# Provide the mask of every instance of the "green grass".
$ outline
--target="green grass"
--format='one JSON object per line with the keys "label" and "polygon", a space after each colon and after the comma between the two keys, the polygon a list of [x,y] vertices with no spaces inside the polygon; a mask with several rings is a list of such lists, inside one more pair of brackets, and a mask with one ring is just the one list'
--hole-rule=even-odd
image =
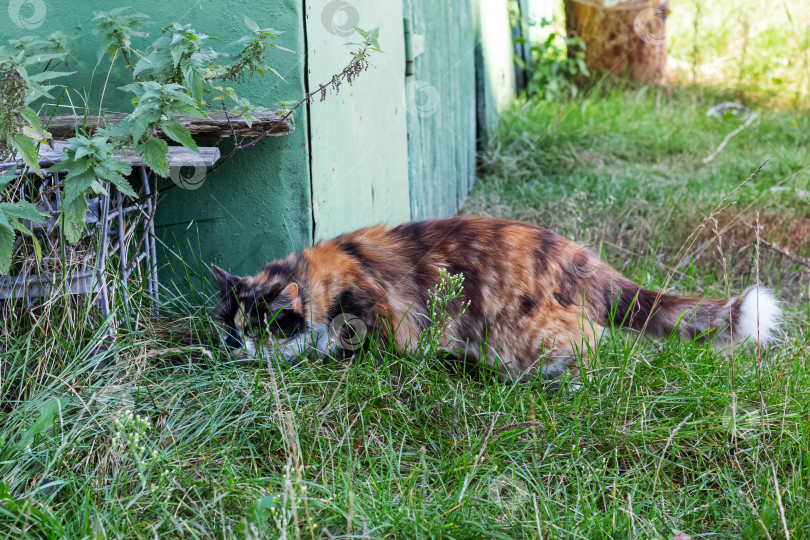
{"label": "green grass", "polygon": [[[50,306],[32,331],[21,332],[6,318],[0,421],[0,478],[15,500],[0,507],[0,525],[8,536],[55,537],[346,537],[397,538],[670,538],[683,530],[694,537],[765,538],[757,514],[775,539],[783,535],[783,517],[792,538],[807,538],[810,522],[810,401],[807,272],[797,262],[762,245],[760,279],[775,287],[789,311],[784,335],[758,359],[753,349],[725,352],[675,339],[654,342],[619,333],[601,342],[578,390],[565,383],[553,393],[536,384],[503,385],[487,374],[450,374],[435,357],[406,358],[385,350],[349,363],[308,363],[293,367],[253,366],[222,355],[207,311],[149,320],[144,312],[117,340],[117,364],[100,372],[89,371],[90,326],[80,317],[57,330],[48,326],[61,317],[58,305]],[[808,202],[797,199],[792,174],[808,165],[808,114],[762,112],[761,120],[742,131],[711,164],[700,163],[740,121],[705,119],[711,95],[646,91],[606,93],[577,104],[530,103],[507,113],[483,161],[482,176],[464,211],[538,222],[595,247],[626,275],[650,287],[662,286],[679,248],[702,218],[769,156],[773,158],[753,181],[734,193],[734,205],[718,216],[732,295],[753,279],[754,234],[736,221],[751,222],[759,209],[764,239],[807,257],[807,237],[795,232],[808,222]],[[687,258],[668,286],[671,291],[723,296],[726,292],[715,240],[700,256]],[[149,420],[149,425],[117,424],[126,409]],[[127,450],[113,440],[140,435]],[[714,236],[704,232],[691,252]]]}
{"label": "green grass", "polygon": [[788,0],[714,0],[710,2],[690,0],[684,2],[670,3],[671,12],[667,19],[667,31],[670,61],[670,79],[684,82],[721,85],[728,88],[757,90],[758,97],[782,106],[807,105],[810,92],[810,6],[807,2]]}

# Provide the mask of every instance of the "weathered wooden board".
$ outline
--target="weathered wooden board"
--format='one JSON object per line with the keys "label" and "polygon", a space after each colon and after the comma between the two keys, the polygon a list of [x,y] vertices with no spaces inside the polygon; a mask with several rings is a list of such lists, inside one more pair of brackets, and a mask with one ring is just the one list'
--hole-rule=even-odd
{"label": "weathered wooden board", "polygon": [[[192,135],[232,137],[232,127],[237,136],[253,137],[263,135],[275,137],[289,135],[294,128],[290,119],[283,119],[284,112],[272,109],[249,111],[253,118],[250,126],[242,117],[226,115],[225,111],[209,111],[206,118],[196,118],[184,115],[176,115],[171,117],[189,129]],[[120,113],[107,113],[102,116],[90,115],[85,118],[68,115],[55,116],[49,119],[45,116],[40,119],[42,123],[55,139],[69,138],[75,134],[77,122],[92,132],[101,127],[111,127],[121,122],[128,115]],[[154,135],[164,138],[168,138],[159,130]]]}
{"label": "weathered wooden board", "polygon": [[[167,158],[168,166],[173,167],[193,166],[197,165],[209,167],[214,165],[220,156],[220,150],[216,147],[199,147],[199,155],[181,146],[170,146]],[[70,145],[67,141],[55,141],[53,149],[43,145],[40,150],[40,155],[43,161],[59,162],[64,149]],[[123,153],[116,156],[117,158],[131,166],[140,166],[145,165],[132,149],[126,149]]]}
{"label": "weathered wooden board", "polygon": [[316,99],[309,107],[313,212],[315,224],[315,240],[330,238],[351,230],[381,222],[395,224],[410,220],[406,109],[404,101],[405,55],[402,0],[353,0],[350,5],[321,0],[306,1],[307,60],[309,87],[315,88],[345,67],[357,47],[349,42],[357,41],[355,28],[380,27],[380,48],[386,53],[373,55],[371,61],[375,67],[361,73],[353,83],[341,86],[339,94],[331,93],[323,103]]}
{"label": "weathered wooden board", "polygon": [[406,78],[405,89],[408,133],[408,162],[410,178],[410,202],[412,219],[424,219],[439,216],[452,216],[458,211],[475,180],[476,126],[475,35],[473,25],[474,14],[469,0],[409,0],[405,15],[411,18],[414,35],[425,35],[430,45],[415,58],[412,68],[413,75]]}
{"label": "weathered wooden board", "polygon": [[477,137],[480,145],[485,147],[490,132],[496,128],[499,115],[513,102],[516,92],[514,61],[514,43],[512,42],[508,0],[473,0],[476,52],[477,118]]}

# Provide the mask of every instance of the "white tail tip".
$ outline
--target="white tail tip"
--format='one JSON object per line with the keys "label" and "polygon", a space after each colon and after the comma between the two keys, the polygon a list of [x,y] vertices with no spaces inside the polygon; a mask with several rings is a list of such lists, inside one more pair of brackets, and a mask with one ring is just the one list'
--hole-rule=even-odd
{"label": "white tail tip", "polygon": [[765,288],[753,286],[747,289],[741,296],[742,301],[738,317],[738,321],[734,328],[734,342],[747,341],[756,345],[758,339],[760,344],[766,344],[774,338],[781,318],[781,309],[777,300],[771,291]]}

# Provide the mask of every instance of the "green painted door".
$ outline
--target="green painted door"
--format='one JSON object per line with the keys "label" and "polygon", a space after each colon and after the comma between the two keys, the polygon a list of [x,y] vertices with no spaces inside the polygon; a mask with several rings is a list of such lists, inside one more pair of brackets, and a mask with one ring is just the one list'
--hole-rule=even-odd
{"label": "green painted door", "polygon": [[407,137],[404,73],[405,61],[402,1],[398,0],[377,1],[373,0],[314,0],[306,2],[307,76],[309,90],[315,89],[345,67],[358,39],[355,28],[380,27],[380,43],[383,53],[372,56],[373,67],[361,74],[352,85],[342,84],[338,95],[330,93],[322,103],[316,98],[309,106],[310,159],[315,240],[329,238],[360,227],[383,222],[394,224],[410,220]]}

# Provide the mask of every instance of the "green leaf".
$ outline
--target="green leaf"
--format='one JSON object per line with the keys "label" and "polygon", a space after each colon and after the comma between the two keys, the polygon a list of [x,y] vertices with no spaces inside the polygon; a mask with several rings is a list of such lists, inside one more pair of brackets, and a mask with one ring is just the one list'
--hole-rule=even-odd
{"label": "green leaf", "polygon": [[33,203],[26,201],[21,201],[16,203],[0,203],[0,210],[7,218],[14,219],[20,219],[32,221],[38,223],[44,222],[44,218],[49,215],[38,211]]}
{"label": "green leaf", "polygon": [[13,172],[9,170],[5,170],[7,171],[0,172],[0,191],[2,191],[10,182],[16,178],[16,175],[11,173]]}
{"label": "green leaf", "polygon": [[27,236],[33,237],[33,233],[28,229],[20,222],[16,220],[13,220],[9,222],[12,228],[23,234]]}
{"label": "green leaf", "polygon": [[136,76],[146,70],[157,72],[159,72],[170,67],[171,65],[171,57],[155,51],[139,61],[134,68],[133,75]]}
{"label": "green leaf", "polygon": [[56,414],[66,403],[68,399],[64,398],[53,398],[44,403],[39,409],[40,415],[36,422],[31,427],[28,431],[35,434],[40,434],[46,430],[52,424]]}
{"label": "green leaf", "polygon": [[36,131],[41,134],[43,131],[40,120],[35,111],[30,108],[26,108],[20,113]]}
{"label": "green leaf", "polygon": [[[286,52],[293,53],[294,55],[295,51],[291,49],[275,44],[270,44],[270,46],[276,49]],[[279,32],[279,34],[283,33],[284,32]]]}
{"label": "green leaf", "polygon": [[36,260],[39,262],[42,260],[42,249],[40,244],[37,238],[32,234],[31,235],[31,236],[34,248]]}
{"label": "green leaf", "polygon": [[163,121],[160,126],[164,133],[171,139],[181,144],[193,152],[198,153],[198,148],[189,131],[187,128],[175,120],[169,119],[170,120]]}
{"label": "green leaf", "polygon": [[12,227],[22,234],[31,237],[37,261],[40,261],[42,258],[42,251],[41,246],[38,240],[34,234],[18,221],[11,221],[10,223]]}
{"label": "green leaf", "polygon": [[132,167],[129,165],[109,154],[107,157],[95,166],[102,166],[106,169],[112,171],[116,171],[122,175],[127,176],[132,173]]}
{"label": "green leaf", "polygon": [[199,103],[195,101],[193,97],[189,96],[181,86],[177,85],[171,85],[177,87],[181,91],[171,92],[171,98],[188,105],[188,107],[182,109],[182,112],[191,116],[201,117],[205,117],[205,115],[200,109]]}
{"label": "green leaf", "polygon": [[7,274],[10,268],[13,245],[15,237],[14,231],[11,227],[0,224],[0,275]]}
{"label": "green leaf", "polygon": [[35,172],[41,176],[41,173],[37,158],[36,142],[30,138],[24,135],[19,134],[14,136],[10,142],[12,147],[16,150],[27,165]]}
{"label": "green leaf", "polygon": [[67,169],[68,173],[68,177],[82,174],[89,170],[91,163],[88,158],[79,158],[71,157],[70,152],[68,147],[63,153],[61,161],[52,166],[47,169],[50,172],[58,172]]}
{"label": "green leaf", "polygon": [[5,214],[2,210],[2,208],[0,208],[0,227],[11,228],[12,228],[8,219],[5,215]]}
{"label": "green leaf", "polygon": [[173,64],[173,67],[176,69],[179,64],[185,49],[182,43],[176,43],[171,45],[169,49]]}
{"label": "green leaf", "polygon": [[63,203],[62,210],[62,227],[64,235],[67,241],[71,243],[77,242],[81,237],[85,223],[88,204],[86,197],[82,196],[75,197],[68,203]]}
{"label": "green leaf", "polygon": [[268,70],[282,80],[286,81],[282,75],[275,69],[269,66],[266,66]]}
{"label": "green leaf", "polygon": [[107,137],[99,135],[93,137],[90,142],[97,149],[96,154],[103,153],[111,154],[114,150],[114,148]]}
{"label": "green leaf", "polygon": [[202,100],[203,96],[202,81],[202,76],[201,71],[196,65],[183,65],[181,69],[184,77],[185,86],[190,90],[193,97],[197,100]]}
{"label": "green leaf", "polygon": [[131,167],[114,158],[110,157],[102,162],[96,164],[94,168],[95,174],[100,180],[108,182],[114,185],[123,193],[130,196],[137,196],[127,180],[122,174],[127,175],[131,174]]}
{"label": "green leaf", "polygon": [[168,153],[168,145],[166,141],[153,137],[149,137],[145,142],[141,143],[136,146],[136,151],[146,166],[153,170],[157,174],[166,178],[169,173],[168,163],[166,158]]}
{"label": "green leaf", "polygon": [[85,194],[91,187],[95,181],[95,174],[91,171],[86,172],[78,175],[72,175],[68,174],[64,181],[63,205],[71,204],[75,200],[80,198],[83,199]]}
{"label": "green leaf", "polygon": [[145,91],[145,85],[148,83],[141,83],[137,82],[133,83],[119,87],[117,88],[125,92],[131,92],[135,94],[139,97],[142,96]]}
{"label": "green leaf", "polygon": [[[73,157],[73,161],[78,163],[83,158],[93,153],[93,150],[87,145],[83,145],[76,148]],[[87,164],[88,169],[90,165],[90,159],[84,160]]]}
{"label": "green leaf", "polygon": [[[32,75],[28,79],[28,81],[35,82],[44,82],[44,81],[60,77],[68,76],[72,75],[76,73],[75,71],[71,72],[46,71]],[[58,58],[62,55],[54,55],[54,58]]]}
{"label": "green leaf", "polygon": [[134,143],[140,141],[146,131],[150,128],[152,123],[158,120],[160,116],[159,110],[146,110],[142,107],[138,107],[128,118],[131,127],[131,131]]}

